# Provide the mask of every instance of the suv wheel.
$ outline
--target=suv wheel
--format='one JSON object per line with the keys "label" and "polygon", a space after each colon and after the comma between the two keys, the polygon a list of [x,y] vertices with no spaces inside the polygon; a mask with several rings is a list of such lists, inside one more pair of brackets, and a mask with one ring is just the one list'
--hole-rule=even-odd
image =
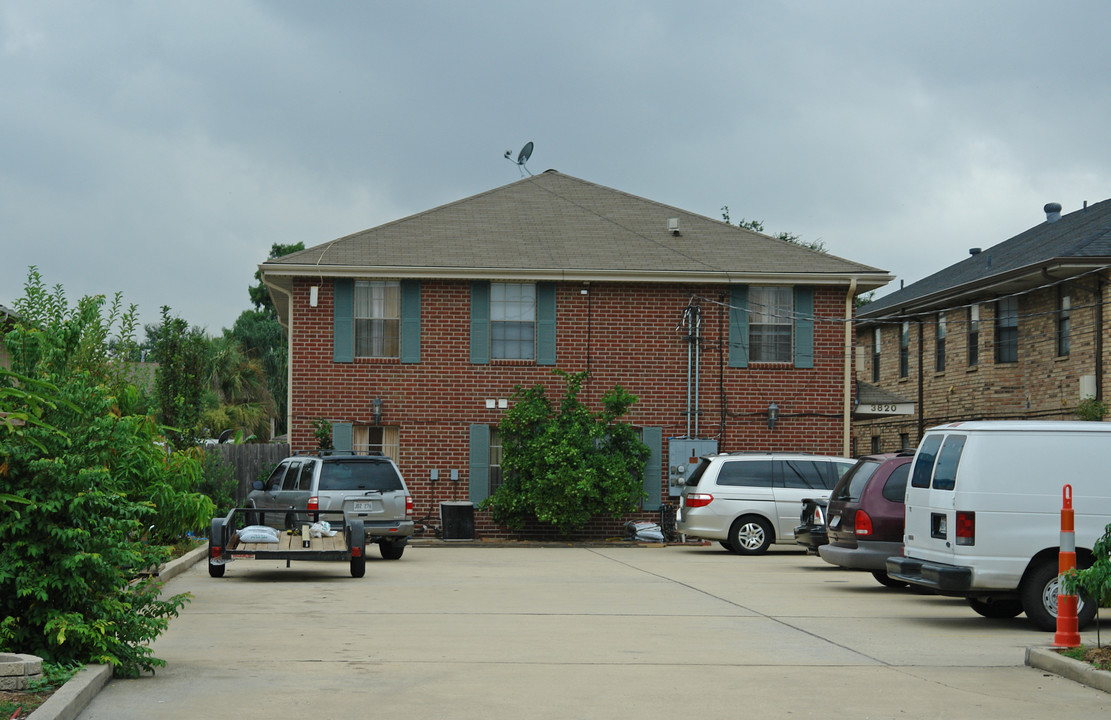
{"label": "suv wheel", "polygon": [[[1058,564],[1057,560],[1046,560],[1035,566],[1029,571],[1020,588],[1021,604],[1027,616],[1040,630],[1050,632],[1056,630],[1057,618]],[[1077,613],[1078,617],[1078,628],[1082,629],[1090,623],[1095,615],[1097,603],[1093,602],[1092,598],[1081,595],[1078,599]]]}
{"label": "suv wheel", "polygon": [[385,541],[379,542],[379,548],[383,559],[390,560],[396,560],[402,557],[405,547],[405,542]]}
{"label": "suv wheel", "polygon": [[735,521],[730,529],[730,542],[734,552],[744,555],[756,555],[765,553],[773,540],[773,532],[766,520],[757,516],[743,516]]}

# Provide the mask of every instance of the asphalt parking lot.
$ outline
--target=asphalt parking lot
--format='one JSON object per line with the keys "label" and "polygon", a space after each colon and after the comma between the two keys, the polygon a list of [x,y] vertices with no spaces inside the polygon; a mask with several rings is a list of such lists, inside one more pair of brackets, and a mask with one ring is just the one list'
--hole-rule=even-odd
{"label": "asphalt parking lot", "polygon": [[592,547],[440,545],[411,546],[400,561],[382,561],[372,548],[365,578],[351,579],[346,563],[234,562],[223,579],[210,579],[203,561],[167,584],[168,593],[190,592],[194,597],[153,648],[169,665],[152,677],[111,681],[79,716],[85,720],[124,720],[128,718],[340,718],[386,716],[447,719],[756,717],[949,718],[1106,718],[1111,711],[1111,695],[1024,665],[1026,647],[1051,643],[1052,635],[1030,631],[1023,618],[990,621],[973,613],[962,600],[883,588],[867,574],[843,571],[798,551],[777,548],[763,557],[738,557],[716,546]]}

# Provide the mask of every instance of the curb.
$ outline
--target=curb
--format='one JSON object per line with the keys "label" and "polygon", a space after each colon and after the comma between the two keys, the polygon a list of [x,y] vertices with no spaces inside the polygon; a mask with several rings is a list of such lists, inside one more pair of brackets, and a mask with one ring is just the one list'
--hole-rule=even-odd
{"label": "curb", "polygon": [[194,564],[207,556],[209,545],[207,541],[201,544],[201,545],[182,556],[168,563],[160,569],[157,577],[160,581],[165,582],[179,575],[189,568]]}
{"label": "curb", "polygon": [[1092,668],[1088,663],[1063,656],[1051,648],[1039,647],[1028,647],[1026,651],[1025,664],[1031,667],[1051,672],[1066,678],[1111,694],[1111,672],[1103,671]]}
{"label": "curb", "polygon": [[35,720],[74,720],[108,682],[112,676],[112,669],[110,665],[88,665],[79,671],[40,706],[26,717]]}

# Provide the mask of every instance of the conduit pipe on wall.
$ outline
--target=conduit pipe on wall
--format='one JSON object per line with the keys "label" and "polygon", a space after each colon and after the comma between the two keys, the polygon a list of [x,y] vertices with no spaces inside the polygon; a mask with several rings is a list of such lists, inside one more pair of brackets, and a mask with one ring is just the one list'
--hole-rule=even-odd
{"label": "conduit pipe on wall", "polygon": [[851,445],[852,386],[852,361],[853,357],[852,348],[853,320],[857,282],[855,277],[851,279],[846,298],[845,310],[844,337],[845,354],[844,361],[844,385],[843,389],[844,397],[843,420],[843,457],[850,457]]}

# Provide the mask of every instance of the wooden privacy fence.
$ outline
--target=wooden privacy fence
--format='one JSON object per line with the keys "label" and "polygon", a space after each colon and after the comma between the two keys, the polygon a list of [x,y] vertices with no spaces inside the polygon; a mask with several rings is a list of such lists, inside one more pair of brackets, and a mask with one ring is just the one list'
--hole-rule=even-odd
{"label": "wooden privacy fence", "polygon": [[290,456],[290,446],[286,444],[223,444],[208,448],[207,452],[217,452],[223,461],[232,468],[233,474],[238,483],[236,502],[241,506],[247,495],[251,491],[253,482],[258,479],[262,472],[268,473],[282,460]]}

